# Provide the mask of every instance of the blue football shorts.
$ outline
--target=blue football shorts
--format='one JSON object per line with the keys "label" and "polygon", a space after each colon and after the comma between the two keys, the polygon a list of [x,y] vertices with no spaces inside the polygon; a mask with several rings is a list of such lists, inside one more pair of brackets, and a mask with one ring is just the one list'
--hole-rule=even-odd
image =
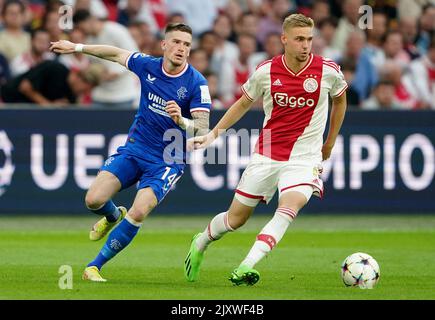
{"label": "blue football shorts", "polygon": [[108,171],[115,175],[118,178],[122,185],[121,190],[125,189],[137,183],[136,189],[139,190],[148,187],[152,189],[159,203],[160,203],[182,175],[184,172],[184,164],[167,164],[163,161],[159,161],[147,160],[130,155],[118,153],[109,157],[102,166],[100,170]]}

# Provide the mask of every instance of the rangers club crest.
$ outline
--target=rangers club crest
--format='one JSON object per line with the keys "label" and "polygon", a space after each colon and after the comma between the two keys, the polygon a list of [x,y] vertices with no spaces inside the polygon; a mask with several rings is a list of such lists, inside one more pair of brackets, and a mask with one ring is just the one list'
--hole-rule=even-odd
{"label": "rangers club crest", "polygon": [[187,89],[183,86],[184,87],[180,87],[177,91],[177,95],[180,100],[185,98],[186,97]]}
{"label": "rangers club crest", "polygon": [[311,78],[308,78],[304,81],[303,86],[305,91],[309,93],[312,93],[316,91],[318,87],[318,83],[315,79]]}

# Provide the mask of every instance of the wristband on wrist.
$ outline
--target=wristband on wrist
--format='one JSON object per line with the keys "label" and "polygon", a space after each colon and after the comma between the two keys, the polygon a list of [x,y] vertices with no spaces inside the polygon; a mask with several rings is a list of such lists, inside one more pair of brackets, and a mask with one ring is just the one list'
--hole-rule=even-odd
{"label": "wristband on wrist", "polygon": [[83,52],[84,45],[80,43],[78,44],[76,44],[75,47],[74,51],[77,52]]}
{"label": "wristband on wrist", "polygon": [[194,124],[193,120],[188,119],[184,117],[182,117],[182,121],[179,125],[181,128],[187,131],[195,129],[194,128]]}

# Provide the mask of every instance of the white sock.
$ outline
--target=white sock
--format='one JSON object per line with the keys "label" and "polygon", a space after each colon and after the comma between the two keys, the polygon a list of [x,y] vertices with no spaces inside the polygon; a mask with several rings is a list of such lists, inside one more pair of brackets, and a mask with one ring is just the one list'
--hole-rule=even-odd
{"label": "white sock", "polygon": [[282,238],[291,222],[292,222],[297,215],[297,212],[292,209],[284,207],[279,207],[276,211],[273,217],[266,225],[257,236],[257,239],[246,257],[242,262],[241,265],[246,265],[252,268],[271,251]]}
{"label": "white sock", "polygon": [[233,230],[229,224],[228,220],[228,216],[227,212],[222,212],[215,216],[208,225],[200,237],[197,238],[196,243],[198,250],[204,251],[210,243],[221,238],[225,234]]}

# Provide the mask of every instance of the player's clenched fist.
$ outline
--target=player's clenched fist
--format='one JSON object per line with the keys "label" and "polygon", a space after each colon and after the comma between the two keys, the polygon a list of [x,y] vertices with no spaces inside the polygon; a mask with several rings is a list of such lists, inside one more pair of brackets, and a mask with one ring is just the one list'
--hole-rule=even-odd
{"label": "player's clenched fist", "polygon": [[180,125],[182,120],[181,108],[180,107],[175,101],[171,100],[172,101],[168,101],[166,105],[165,110],[176,124]]}
{"label": "player's clenched fist", "polygon": [[74,53],[75,51],[76,44],[66,40],[59,40],[61,41],[51,42],[50,49],[50,51],[54,51],[52,52],[63,54]]}
{"label": "player's clenched fist", "polygon": [[51,42],[50,49],[50,51],[52,51],[56,53],[64,54],[73,53],[75,52],[76,44],[66,40],[59,40],[61,41]]}
{"label": "player's clenched fist", "polygon": [[202,149],[206,148],[210,145],[212,144],[215,139],[215,135],[211,131],[209,134],[192,138],[187,141],[187,147],[188,151],[190,151],[198,149]]}

